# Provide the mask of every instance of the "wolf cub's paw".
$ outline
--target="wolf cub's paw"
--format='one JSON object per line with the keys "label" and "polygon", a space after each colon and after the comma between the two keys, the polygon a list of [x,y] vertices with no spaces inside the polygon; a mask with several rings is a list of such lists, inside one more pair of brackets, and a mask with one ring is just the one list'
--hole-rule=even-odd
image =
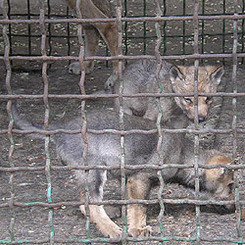
{"label": "wolf cub's paw", "polygon": [[[81,67],[79,62],[75,62],[71,63],[68,67],[68,72],[71,74],[80,75],[81,73]],[[90,73],[93,69],[93,62],[89,61],[86,61],[84,62],[85,66],[85,72],[86,74]]]}
{"label": "wolf cub's paw", "polygon": [[113,73],[107,80],[104,85],[104,89],[105,91],[110,90],[108,91],[113,91],[115,83],[116,83],[117,79],[118,79],[116,74]]}
{"label": "wolf cub's paw", "polygon": [[131,236],[136,237],[144,237],[151,236],[152,232],[152,227],[150,226],[147,226],[143,227],[138,227],[140,228],[136,227],[131,228],[130,227],[128,231]]}
{"label": "wolf cub's paw", "polygon": [[75,62],[71,63],[68,67],[68,71],[70,74],[74,74],[77,75],[81,74],[81,70],[80,63],[78,62]]}
{"label": "wolf cub's paw", "polygon": [[108,236],[111,238],[121,238],[122,236],[122,229],[120,227],[116,227],[118,228],[111,230],[108,232]]}
{"label": "wolf cub's paw", "polygon": [[[205,123],[203,123],[199,124],[199,130],[205,130],[207,131],[206,133],[202,133],[199,137],[200,144],[203,146],[207,146],[213,143],[215,139],[215,137],[214,133],[210,132],[208,132],[209,129],[212,129],[216,127]],[[194,134],[191,134],[187,133],[186,136],[189,140],[194,141]],[[187,128],[188,129],[195,129],[195,125],[194,124],[190,124]]]}

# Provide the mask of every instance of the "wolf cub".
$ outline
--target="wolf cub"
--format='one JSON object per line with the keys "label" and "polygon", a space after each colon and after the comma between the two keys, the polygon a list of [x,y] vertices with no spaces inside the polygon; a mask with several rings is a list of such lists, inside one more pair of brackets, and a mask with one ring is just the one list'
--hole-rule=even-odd
{"label": "wolf cub", "polygon": [[[112,134],[95,134],[87,132],[88,149],[86,162],[90,167],[99,166],[111,166],[118,167],[118,170],[111,171],[111,176],[120,180],[121,146],[120,139],[120,135]],[[146,135],[144,134],[133,134],[125,135],[125,159],[126,165],[146,165],[158,166],[159,160],[159,156],[157,151],[158,133]],[[163,137],[161,146],[159,150],[163,157],[163,164],[187,164],[193,167],[194,159],[193,142],[185,139],[183,134],[177,134],[163,133]],[[215,198],[229,200],[233,199],[232,189],[233,179],[233,172],[226,168],[206,169],[200,168],[198,172],[200,179],[200,185],[202,190],[206,190],[212,193]],[[51,140],[55,143],[57,154],[63,162],[69,165],[83,166],[83,156],[84,144],[80,133],[76,134],[71,134],[60,133],[51,136]],[[156,170],[148,168],[140,171],[136,170],[134,171],[126,170],[128,199],[148,199],[152,184],[158,180]],[[81,170],[75,170],[81,200],[85,201],[85,187],[88,183],[89,202],[103,201],[103,189],[107,179],[107,170],[95,169],[88,171],[87,183],[85,183],[85,171]],[[141,236],[148,236],[151,232],[151,227],[146,224],[146,206],[138,204],[132,204],[128,206],[128,213],[127,218],[129,234],[136,237]],[[113,238],[121,237],[122,231],[120,227],[110,219],[101,205],[89,204],[90,218],[103,235]],[[120,130],[119,118],[117,114],[112,112],[98,111],[91,111],[87,113],[87,128],[99,130],[106,129]],[[165,181],[175,180],[189,187],[194,188],[195,182],[195,172],[193,168],[166,168],[162,169],[162,175]],[[227,156],[215,150],[205,150],[199,149],[198,164],[229,164],[232,160]],[[155,122],[137,117],[133,116],[125,115],[124,119],[125,125],[125,130],[140,129],[147,130],[155,128]],[[81,118],[79,117],[69,121],[65,121],[55,125],[51,124],[50,129],[64,129],[81,130]],[[38,129],[33,124],[21,118],[15,107],[13,106],[12,111],[16,124],[19,128],[33,130]],[[177,124],[183,120],[178,119],[171,122],[166,126],[178,128],[183,126]],[[86,215],[84,204],[79,207],[84,215]],[[234,205],[226,205],[226,208],[231,211],[234,209]],[[44,137],[42,134],[38,137]]]}
{"label": "wolf cub", "polygon": [[[124,87],[123,94],[150,93],[157,93],[159,90],[159,85],[155,75],[157,64],[154,60],[141,60],[131,64],[124,70],[122,78]],[[194,92],[194,66],[174,66],[167,62],[163,61],[160,73],[160,81],[163,93],[182,93],[189,94]],[[123,97],[123,108],[126,114],[139,116],[156,121],[159,111],[158,103],[155,97],[141,97],[131,98]],[[194,97],[186,97],[161,97],[160,100],[161,109],[163,114],[162,121],[166,122],[176,115],[182,112],[191,120],[194,121]],[[203,93],[215,93],[224,73],[223,66],[200,66],[198,74],[198,92]],[[210,106],[212,103],[213,97],[198,96],[198,119],[200,123],[207,119]],[[110,77],[106,83],[107,88],[114,85],[114,92],[119,94],[119,84],[114,82]],[[115,105],[118,110],[119,104],[118,100],[115,100]]]}

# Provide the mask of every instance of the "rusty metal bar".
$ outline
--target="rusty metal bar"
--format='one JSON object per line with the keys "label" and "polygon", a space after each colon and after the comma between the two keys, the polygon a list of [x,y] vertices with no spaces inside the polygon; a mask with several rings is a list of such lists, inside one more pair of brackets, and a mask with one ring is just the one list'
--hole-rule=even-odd
{"label": "rusty metal bar", "polygon": [[[8,58],[12,61],[13,60],[34,61],[59,61],[66,60],[77,61],[80,59],[76,56],[11,56]],[[163,61],[164,60],[172,60],[195,59],[199,59],[220,58],[232,58],[232,53],[221,54],[216,53],[218,54],[200,54],[180,55],[176,55],[162,56]],[[151,55],[139,55],[131,56],[119,55],[117,56],[109,56],[111,57],[103,56],[93,56],[87,57],[83,60],[87,61],[98,60],[104,61],[123,60],[148,60],[150,59],[155,61],[156,57]],[[237,58],[241,58],[245,57],[245,53],[241,53],[237,53]],[[2,60],[5,58],[2,56],[0,56],[0,60]]]}
{"label": "rusty metal bar", "polygon": [[[233,65],[232,74],[233,92],[237,94],[237,76],[236,78],[238,61],[237,55],[238,37],[238,20],[234,19],[233,26],[233,44],[232,59]],[[235,192],[235,203],[237,215],[236,216],[236,225],[237,235],[239,240],[242,240],[241,218],[240,196],[239,176],[237,171],[236,170],[234,174]],[[232,101],[233,115],[232,123],[233,135],[233,146],[232,150],[233,158],[234,160],[237,156],[237,98],[233,97]],[[238,7],[238,1],[234,0],[234,16],[238,15],[237,5]]]}
{"label": "rusty metal bar", "polygon": [[[155,54],[157,62],[157,68],[155,73],[155,77],[158,84],[158,93],[163,93],[163,87],[161,83],[160,74],[162,67],[162,61],[160,51],[161,44],[162,42],[162,38],[161,27],[160,22],[156,22],[155,25],[155,29],[157,37],[155,49]],[[162,198],[164,190],[165,183],[162,175],[162,171],[158,170],[160,171],[157,171],[157,176],[159,180],[160,186],[157,194],[158,200],[160,207],[160,211],[158,216],[158,220],[161,233],[161,236],[164,236],[164,231],[163,218],[165,211],[165,206],[163,201]],[[160,151],[162,143],[163,133],[161,129],[161,121],[163,114],[161,106],[160,97],[158,99],[157,97],[158,109],[157,126],[158,134],[157,151],[159,159],[158,164],[160,166],[165,163],[164,162],[164,158],[161,152]],[[156,17],[159,17],[164,16],[163,15],[159,1],[160,0],[155,0],[156,10]]]}
{"label": "rusty metal bar", "polygon": [[[120,141],[120,148],[121,152],[120,161],[121,185],[121,196],[122,200],[126,200],[127,196],[126,191],[127,191],[126,187],[127,181],[125,167],[126,167],[125,156],[125,136],[121,134]],[[119,120],[120,130],[124,132],[124,119],[123,100],[122,93],[123,95],[124,86],[122,78],[123,64],[121,60],[119,60],[117,70],[117,79],[119,83]],[[120,57],[123,53],[122,50],[123,36],[122,15],[122,4],[121,0],[117,0],[116,3],[116,19],[118,34],[118,53]],[[123,229],[122,238],[122,244],[127,244],[128,231],[127,216],[127,205],[123,205],[122,208]]]}
{"label": "rusty metal bar", "polygon": [[[177,236],[169,237],[160,237],[150,236],[152,237],[136,238],[129,237],[128,236],[127,241],[132,242],[152,242],[156,241],[161,242],[166,242],[177,241],[182,242],[180,241],[192,243],[196,242],[195,238],[189,238]],[[84,244],[91,243],[121,243],[122,239],[99,238],[95,238],[87,239],[82,238],[80,239],[72,238],[70,239],[55,239],[55,243],[63,243],[61,244],[67,243],[71,243],[69,244],[76,243],[74,244],[82,243],[86,243]],[[241,244],[245,242],[244,239],[242,242],[234,239],[225,239],[221,238],[217,239],[209,239],[201,238],[200,241],[205,242],[210,242],[215,244],[220,243],[229,242],[227,243]],[[19,242],[22,244],[44,244],[48,242],[49,241],[45,239],[36,240],[35,241],[29,240],[23,240]],[[7,240],[2,242],[13,245],[17,245],[20,243],[13,243]]]}
{"label": "rusty metal bar", "polygon": [[[42,68],[42,76],[44,84],[43,100],[45,109],[44,124],[44,129],[47,130],[49,126],[49,119],[50,111],[48,98],[49,80],[48,82],[47,69],[48,63],[45,61],[43,61]],[[50,204],[52,201],[52,190],[51,177],[50,168],[51,164],[50,155],[49,149],[50,137],[49,135],[46,135],[45,140],[45,174],[47,182],[47,199]],[[46,39],[45,18],[45,4],[44,0],[39,0],[40,10],[40,14],[39,21],[41,33],[41,52],[42,56],[47,56],[46,49]],[[53,209],[50,209],[48,214],[49,232],[49,242],[50,244],[54,244],[54,235],[53,214],[54,214]]]}
{"label": "rusty metal bar", "polygon": [[[65,166],[51,166],[51,170],[56,171],[65,170],[63,171],[80,170],[116,170],[120,169],[120,165],[116,166],[90,166],[92,167],[86,166],[69,165]],[[161,170],[169,168],[173,168],[184,169],[193,168],[193,166],[191,165],[175,164],[170,165],[166,164],[161,164],[161,166],[157,166],[151,165],[145,164],[147,165],[143,165],[125,166],[125,169],[130,170],[140,170],[144,169]],[[45,169],[45,167],[8,167],[10,168],[4,167],[0,167],[0,171],[5,172],[12,172],[33,171],[40,171]],[[205,169],[220,168],[220,167],[232,170],[245,169],[244,165],[241,166],[232,164],[226,165],[219,165],[221,164],[213,165],[209,165],[199,164],[199,168]],[[235,159],[232,163],[236,163]]]}
{"label": "rusty metal bar", "polygon": [[[181,94],[175,93],[169,93],[165,92],[167,93],[147,93],[125,94],[121,94],[123,95],[115,94],[104,94],[99,95],[93,94],[88,95],[68,94],[48,94],[48,98],[51,99],[76,99],[80,100],[93,99],[112,99],[122,97],[132,98],[139,97],[187,97],[194,96],[194,93],[185,93]],[[43,95],[18,94],[13,94],[9,95],[8,94],[4,95],[0,95],[0,100],[6,100],[10,99],[14,100],[19,99],[33,99],[37,100],[43,98]],[[244,97],[245,93],[243,92],[237,93],[229,92],[231,93],[221,92],[218,92],[214,93],[198,93],[198,96],[203,96],[208,97],[206,96],[219,97]]]}
{"label": "rusty metal bar", "polygon": [[[4,57],[3,57],[6,69],[6,77],[5,82],[8,94],[10,95],[12,94],[11,81],[12,70],[11,67],[11,62],[9,58],[11,50],[11,46],[10,41],[8,35],[8,24],[3,24],[2,31],[3,38],[4,42]],[[15,241],[14,229],[15,227],[15,213],[13,204],[14,202],[15,197],[14,180],[14,175],[12,172],[9,177],[10,192],[9,209],[10,207],[11,216],[10,223],[8,229],[10,237],[10,241],[13,242]],[[14,123],[14,120],[11,111],[12,102],[10,99],[7,103],[7,108],[6,108],[9,119],[9,121],[7,133],[10,144],[8,156],[10,167],[14,167],[13,158],[13,154],[15,149],[15,145],[13,136],[12,131]],[[9,12],[9,1],[8,4],[8,8],[6,8],[6,1],[2,0],[0,2],[0,7],[2,11],[4,20],[8,20],[9,18],[8,14]]]}
{"label": "rusty metal bar", "polygon": [[[166,242],[177,241],[182,242],[180,241],[192,243],[196,242],[195,238],[189,237],[191,238],[182,237],[178,236],[168,237],[159,237],[151,236],[153,237],[135,238],[129,237],[128,236],[127,241],[132,242],[152,242],[156,241],[161,242]],[[93,238],[89,239],[81,238],[80,239],[72,238],[70,239],[55,239],[55,243],[63,243],[61,244],[68,243],[73,243],[77,244],[79,243],[83,243],[87,244],[88,243],[121,243],[123,239],[102,238]],[[233,239],[225,239],[221,238],[209,239],[201,238],[200,240],[203,242],[211,242],[215,244],[220,243],[228,242],[229,243],[240,244],[245,242],[241,242],[237,240]],[[48,240],[43,239],[38,241],[26,240],[20,241],[21,244],[44,244],[48,242]],[[8,240],[3,242],[7,243],[5,244],[17,245],[20,243],[14,243],[8,241]]]}
{"label": "rusty metal bar", "polygon": [[[199,152],[199,134],[195,134],[194,137],[194,159],[195,181],[195,195],[198,199],[199,197],[200,193],[200,189],[199,168],[198,160]],[[199,128],[198,117],[198,78],[199,64],[199,60],[195,58],[194,65],[195,69],[194,70],[194,125],[196,130],[200,129]],[[194,3],[194,11],[193,15],[194,19],[193,21],[194,29],[194,42],[193,53],[195,54],[199,54],[199,44],[198,46],[199,38],[199,22],[198,18],[199,14],[198,15],[199,9],[199,0],[195,0]],[[199,245],[200,243],[200,206],[196,204],[195,208],[196,212],[196,240]]]}
{"label": "rusty metal bar", "polygon": [[[32,45],[31,38],[32,34],[31,36],[31,31],[32,29],[30,24],[28,24],[28,55],[32,55]],[[30,0],[28,0],[26,1],[27,7],[27,16],[30,21],[31,18],[31,11],[30,4]]]}
{"label": "rusty metal bar", "polygon": [[[233,131],[233,129],[190,129],[186,128],[180,129],[175,129],[161,128],[162,133],[163,132],[170,133],[181,133],[200,134],[204,134],[210,132],[218,134],[231,134]],[[147,130],[136,130],[138,129],[123,131],[111,129],[97,130],[88,129],[87,131],[88,133],[97,134],[109,134],[107,133],[121,135],[140,134],[144,134],[146,135],[153,134],[157,133],[157,129]],[[61,129],[53,130],[47,131],[49,130],[25,130],[11,129],[12,133],[17,134],[33,134],[31,133],[37,134],[50,135],[62,133],[71,134],[77,134],[82,132],[82,130],[67,130]],[[241,128],[237,128],[237,133],[245,133],[245,129]],[[7,134],[9,130],[0,130],[0,134]]]}
{"label": "rusty metal bar", "polygon": [[[121,20],[123,22],[142,22],[147,21],[152,22],[173,21],[182,21],[195,20],[195,16],[163,16],[161,17],[122,17]],[[67,19],[50,19],[46,18],[44,23],[74,23],[78,24],[95,23],[105,23],[116,22],[116,18],[105,18],[81,19],[77,18]],[[236,16],[226,14],[228,15],[213,15],[209,16],[203,15],[198,15],[198,20],[224,20],[222,19],[229,20],[241,20],[245,19],[245,14],[239,14]],[[30,19],[32,20],[24,19],[12,19],[10,20],[0,20],[0,24],[18,24],[22,23],[29,24],[39,23],[37,19]]]}
{"label": "rusty metal bar", "polygon": [[[48,208],[52,208],[66,206],[70,206],[75,207],[86,204],[86,202],[71,201],[63,202],[55,202],[51,203],[41,202],[35,202],[37,201],[29,202],[27,203],[15,201],[11,203],[9,202],[1,204],[0,203],[0,208],[3,208],[10,207],[10,205],[23,208],[38,207]],[[225,205],[230,205],[235,203],[235,201],[222,201],[208,200],[192,199],[188,198],[178,199],[172,199],[164,198],[162,199],[165,204],[178,204],[199,205],[220,205],[218,206]],[[89,202],[89,204],[94,205],[119,205],[140,204],[150,205],[153,204],[159,204],[159,203],[158,199],[145,200],[139,199],[136,199],[132,200],[115,200],[97,201],[93,201]],[[245,201],[241,201],[241,204],[244,205]]]}
{"label": "rusty metal bar", "polygon": [[[85,88],[85,67],[84,60],[85,56],[84,43],[82,35],[83,29],[81,23],[79,23],[77,32],[79,47],[80,45],[79,56],[79,62],[81,70],[81,74],[79,83],[80,91],[82,95],[86,95]],[[82,102],[81,100],[81,125],[82,123],[81,131],[81,135],[83,142],[83,148],[82,161],[84,166],[88,166],[87,159],[88,150],[89,146],[89,143],[87,139],[87,120],[85,111],[86,101],[87,100],[83,100]],[[84,202],[85,208],[86,220],[85,229],[87,238],[91,238],[90,223],[91,223],[90,219],[89,198],[89,188],[90,188],[88,183],[89,177],[89,170],[85,171],[85,204]],[[76,15],[80,18],[82,18],[81,10],[80,8],[82,5],[81,0],[76,0]]]}

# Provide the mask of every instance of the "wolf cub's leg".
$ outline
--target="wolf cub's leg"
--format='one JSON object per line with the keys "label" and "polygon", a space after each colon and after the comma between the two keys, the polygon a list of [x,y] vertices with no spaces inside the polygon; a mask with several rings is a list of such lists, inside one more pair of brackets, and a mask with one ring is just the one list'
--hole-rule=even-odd
{"label": "wolf cub's leg", "polygon": [[[90,28],[84,28],[85,38],[85,55],[86,57],[91,56],[95,56],[97,52],[98,45],[100,37],[98,30],[96,28],[92,28],[92,27]],[[85,64],[85,69],[86,73],[90,73],[93,70],[94,66],[94,61],[86,61]]]}
{"label": "wolf cub's leg", "polygon": [[[127,218],[128,228],[128,230],[129,234],[135,237],[139,237],[148,236],[151,234],[151,227],[146,225],[146,207],[145,205],[137,204],[132,204],[128,206]],[[129,199],[144,199],[148,198],[150,190],[150,183],[149,176],[147,176],[147,174],[142,173],[129,177],[127,184],[128,194]]]}
{"label": "wolf cub's leg", "polygon": [[[89,205],[90,217],[90,221],[96,225],[96,226],[104,236],[108,236],[111,238],[117,238],[121,237],[122,231],[120,227],[111,220],[105,211],[103,205]],[[90,171],[89,174],[88,178],[89,192],[89,200],[90,202],[97,201],[102,201],[103,199],[103,188],[105,184],[107,178],[106,177],[106,171],[100,171],[96,170],[98,171]],[[82,184],[83,187],[85,183],[83,182],[84,176],[77,171],[78,184]],[[80,194],[81,200],[81,201],[85,201],[85,197],[84,190],[81,190]],[[85,205],[81,205],[80,208],[81,212],[86,216]]]}
{"label": "wolf cub's leg", "polygon": [[[89,206],[90,216],[90,221],[93,222],[103,235],[108,236],[111,238],[120,238],[122,233],[122,229],[109,218],[105,211],[103,206],[95,205],[91,205]],[[85,207],[86,206],[82,205],[80,207],[81,212],[86,216]]]}
{"label": "wolf cub's leg", "polygon": [[[119,54],[118,43],[118,33],[117,24],[115,23],[109,23],[105,24],[97,24],[96,26],[99,32],[103,39],[106,43],[110,51],[111,56],[115,56]],[[116,74],[117,74],[118,68],[118,60],[114,60],[113,63],[113,73]],[[123,68],[124,70],[124,67]]]}
{"label": "wolf cub's leg", "polygon": [[[84,26],[85,42],[85,56],[87,57],[91,56],[95,56],[97,51],[98,44],[100,37],[100,35],[97,29],[91,26],[86,28]],[[80,63],[78,62],[74,62],[69,65],[69,73],[72,73],[77,75],[81,74],[81,70]],[[90,73],[93,70],[94,66],[94,61],[86,61],[84,62],[85,66],[85,70],[86,74]]]}

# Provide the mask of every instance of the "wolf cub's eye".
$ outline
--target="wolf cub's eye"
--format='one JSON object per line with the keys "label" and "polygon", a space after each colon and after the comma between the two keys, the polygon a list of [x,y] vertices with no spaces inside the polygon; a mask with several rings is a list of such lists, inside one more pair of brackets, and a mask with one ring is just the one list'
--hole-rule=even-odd
{"label": "wolf cub's eye", "polygon": [[228,183],[228,187],[231,192],[234,188],[234,183],[230,183],[229,185]]}
{"label": "wolf cub's eye", "polygon": [[189,104],[193,103],[191,102],[193,101],[189,98],[184,98],[185,102]]}
{"label": "wolf cub's eye", "polygon": [[207,97],[206,99],[206,103],[210,102],[212,99],[211,97]]}

